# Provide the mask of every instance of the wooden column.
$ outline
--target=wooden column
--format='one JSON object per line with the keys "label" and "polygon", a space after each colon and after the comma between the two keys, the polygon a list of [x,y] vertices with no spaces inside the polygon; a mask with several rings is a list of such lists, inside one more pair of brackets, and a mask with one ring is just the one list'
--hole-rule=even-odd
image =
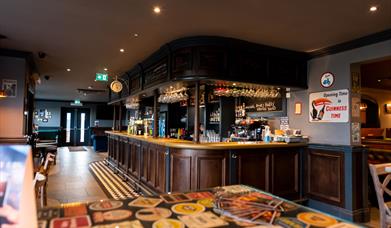
{"label": "wooden column", "polygon": [[154,119],[153,120],[153,136],[154,138],[158,137],[158,131],[159,133],[158,124],[158,117],[159,119],[158,111],[158,107],[157,109],[158,103],[158,93],[155,89],[154,96],[153,100],[154,98],[153,110]]}
{"label": "wooden column", "polygon": [[119,103],[118,112],[119,112],[118,117],[119,121],[118,126],[118,131],[121,131],[122,129],[122,102]]}
{"label": "wooden column", "polygon": [[113,107],[114,111],[113,112],[113,123],[112,130],[115,131],[116,129],[116,106],[114,103]]}
{"label": "wooden column", "polygon": [[199,97],[200,87],[199,82],[198,80],[195,84],[195,101],[194,118],[194,136],[193,141],[197,143],[199,143],[199,127],[200,123],[199,112],[200,114],[199,105]]}

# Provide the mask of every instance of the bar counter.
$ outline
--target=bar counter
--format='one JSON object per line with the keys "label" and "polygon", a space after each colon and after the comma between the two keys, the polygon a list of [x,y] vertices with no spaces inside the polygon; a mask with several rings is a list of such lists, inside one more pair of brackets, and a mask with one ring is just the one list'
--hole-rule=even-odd
{"label": "bar counter", "polygon": [[131,180],[140,191],[153,194],[158,193],[195,190],[235,184],[243,184],[252,186],[292,200],[302,199],[303,191],[302,181],[303,177],[302,158],[307,145],[303,143],[272,143],[252,142],[248,143],[232,142],[210,143],[194,143],[189,141],[173,139],[161,139],[149,137],[129,135],[123,132],[107,131],[108,139],[108,164],[126,179]]}
{"label": "bar counter", "polygon": [[225,142],[203,143],[195,143],[191,141],[177,139],[163,138],[154,138],[150,136],[145,136],[131,135],[124,132],[114,131],[106,131],[106,133],[123,137],[127,137],[133,139],[139,140],[145,142],[167,147],[174,148],[186,149],[213,150],[238,149],[271,148],[296,147],[302,147],[308,145],[305,143],[294,143],[276,142],[272,142],[268,143],[257,141],[258,142],[253,141],[245,142]]}

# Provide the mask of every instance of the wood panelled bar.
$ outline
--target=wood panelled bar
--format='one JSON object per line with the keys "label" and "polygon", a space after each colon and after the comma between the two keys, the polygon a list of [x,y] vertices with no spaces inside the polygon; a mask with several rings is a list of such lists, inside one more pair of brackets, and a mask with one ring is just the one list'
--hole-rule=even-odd
{"label": "wood panelled bar", "polygon": [[118,132],[107,132],[109,136],[109,162],[120,169],[123,176],[132,180],[143,190],[154,193],[185,191],[191,189],[198,189],[235,184],[244,184],[253,186],[273,193],[286,198],[297,200],[302,197],[301,192],[300,159],[306,145],[305,143],[266,143],[262,142],[244,143],[231,142],[219,143],[195,143],[183,140],[171,139],[159,139],[151,137],[130,135]]}
{"label": "wood panelled bar", "polygon": [[[365,168],[365,153],[356,153],[360,148],[345,147],[329,145],[308,145],[304,142],[269,142],[268,133],[269,119],[287,116],[287,104],[285,93],[290,91],[307,89],[307,55],[303,53],[266,46],[229,38],[201,36],[178,39],[163,46],[144,61],[138,64],[120,77],[125,85],[123,91],[110,94],[111,103],[121,114],[121,107],[126,106],[128,111],[122,118],[116,120],[113,131],[108,132],[109,148],[108,164],[139,190],[146,193],[176,192],[236,184],[250,185],[288,199],[300,201],[350,220],[362,221],[367,219],[367,206],[365,202],[366,185],[362,179],[368,177]],[[254,96],[256,90],[267,94],[260,97]],[[291,139],[292,132],[284,131],[284,137]],[[124,122],[129,123],[127,130],[121,126]]]}

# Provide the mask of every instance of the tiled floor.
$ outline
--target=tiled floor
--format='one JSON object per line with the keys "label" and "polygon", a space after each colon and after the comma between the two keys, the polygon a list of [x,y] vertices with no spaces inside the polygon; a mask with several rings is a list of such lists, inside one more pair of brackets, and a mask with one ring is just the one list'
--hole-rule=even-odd
{"label": "tiled floor", "polygon": [[80,201],[91,201],[108,198],[107,197],[102,190],[88,169],[88,164],[93,161],[103,160],[107,155],[107,153],[95,153],[91,147],[85,147],[89,150],[81,152],[70,152],[65,146],[58,149],[57,165],[52,166],[50,172],[47,193],[48,191],[48,206],[55,206],[61,203]]}

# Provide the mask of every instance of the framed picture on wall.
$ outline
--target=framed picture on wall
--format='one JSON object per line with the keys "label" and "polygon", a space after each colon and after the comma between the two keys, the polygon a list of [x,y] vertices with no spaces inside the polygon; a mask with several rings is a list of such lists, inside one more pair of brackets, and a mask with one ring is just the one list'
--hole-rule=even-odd
{"label": "framed picture on wall", "polygon": [[17,93],[17,80],[5,79],[3,79],[2,84],[2,90],[4,90],[7,97],[16,97]]}
{"label": "framed picture on wall", "polygon": [[385,113],[390,114],[391,112],[391,104],[386,104],[384,105],[385,111]]}

